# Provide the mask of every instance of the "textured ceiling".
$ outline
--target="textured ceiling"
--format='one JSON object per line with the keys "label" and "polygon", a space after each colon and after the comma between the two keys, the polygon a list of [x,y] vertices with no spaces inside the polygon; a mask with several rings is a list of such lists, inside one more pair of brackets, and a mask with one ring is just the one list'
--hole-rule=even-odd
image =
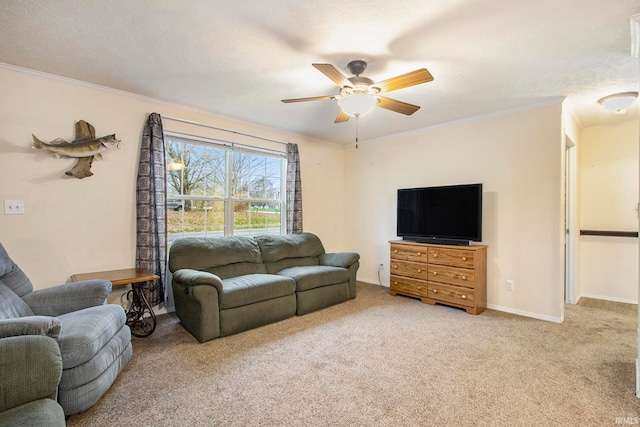
{"label": "textured ceiling", "polygon": [[353,1],[175,0],[141,1],[119,0],[1,0],[0,5],[0,62],[58,75],[160,99],[278,129],[337,143],[354,142],[355,122],[333,124],[339,108],[334,101],[283,104],[280,99],[337,94],[338,87],[310,64],[330,62],[348,76],[347,63],[354,59],[364,59],[369,65],[364,75],[378,81],[425,66],[436,80],[394,92],[388,96],[423,107],[410,117],[377,108],[360,119],[359,133],[362,141],[485,114],[544,103],[566,97],[575,117],[586,127],[637,118],[637,106],[623,117],[604,112],[595,101],[614,92],[638,91],[638,58],[631,58],[630,16],[640,12],[640,0],[441,0]]}

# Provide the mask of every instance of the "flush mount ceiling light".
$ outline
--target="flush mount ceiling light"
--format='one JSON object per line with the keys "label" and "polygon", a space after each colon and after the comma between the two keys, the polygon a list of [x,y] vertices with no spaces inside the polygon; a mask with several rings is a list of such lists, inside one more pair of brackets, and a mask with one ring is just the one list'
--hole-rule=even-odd
{"label": "flush mount ceiling light", "polygon": [[613,94],[602,98],[598,100],[598,103],[602,105],[603,108],[616,114],[625,114],[627,110],[636,100],[638,96],[638,92],[623,92],[621,93]]}

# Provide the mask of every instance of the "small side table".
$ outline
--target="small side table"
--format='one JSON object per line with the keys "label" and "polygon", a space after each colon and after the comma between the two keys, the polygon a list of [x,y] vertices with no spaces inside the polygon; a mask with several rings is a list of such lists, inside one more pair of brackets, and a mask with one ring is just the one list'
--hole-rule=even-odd
{"label": "small side table", "polygon": [[127,300],[132,301],[127,312],[127,323],[130,327],[133,335],[139,337],[147,337],[156,329],[156,317],[143,292],[144,285],[148,282],[151,290],[155,288],[154,281],[161,278],[145,268],[128,268],[124,269],[71,275],[71,281],[76,282],[86,280],[102,279],[111,281],[112,286],[119,286],[131,284],[132,288],[127,293]]}

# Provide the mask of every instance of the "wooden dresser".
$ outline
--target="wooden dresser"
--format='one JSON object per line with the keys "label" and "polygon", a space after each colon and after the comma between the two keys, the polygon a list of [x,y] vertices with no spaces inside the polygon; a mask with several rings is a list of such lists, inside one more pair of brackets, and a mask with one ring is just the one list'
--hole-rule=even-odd
{"label": "wooden dresser", "polygon": [[391,246],[390,259],[390,293],[393,297],[398,294],[419,298],[425,303],[432,304],[440,303],[465,309],[470,314],[478,314],[486,309],[486,279],[487,245],[459,246],[435,245],[399,240],[390,242]]}

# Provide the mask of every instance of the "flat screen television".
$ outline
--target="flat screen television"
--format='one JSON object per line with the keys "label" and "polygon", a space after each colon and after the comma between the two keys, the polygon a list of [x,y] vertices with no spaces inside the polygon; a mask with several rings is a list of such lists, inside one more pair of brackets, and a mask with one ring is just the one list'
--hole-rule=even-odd
{"label": "flat screen television", "polygon": [[403,239],[425,243],[468,245],[471,241],[482,242],[482,211],[483,189],[482,184],[466,184],[462,185],[399,189],[397,195],[397,235]]}

